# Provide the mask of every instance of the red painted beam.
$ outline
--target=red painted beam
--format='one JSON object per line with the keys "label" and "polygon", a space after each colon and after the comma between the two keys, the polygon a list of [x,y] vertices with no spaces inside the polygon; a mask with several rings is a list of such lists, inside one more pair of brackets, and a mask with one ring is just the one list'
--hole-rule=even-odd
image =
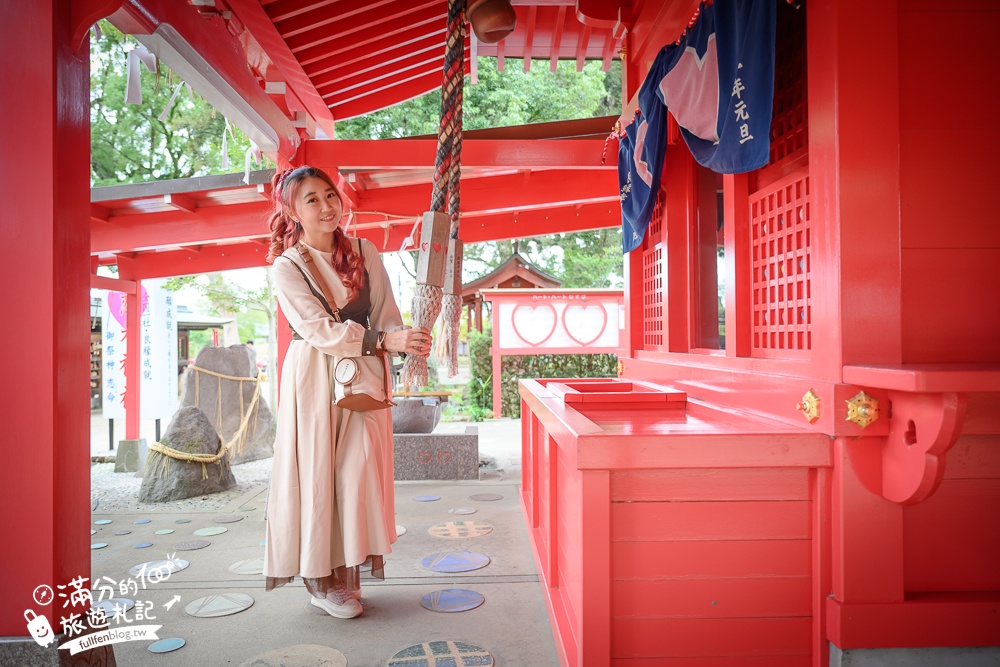
{"label": "red painted beam", "polygon": [[313,74],[313,81],[318,91],[329,91],[330,87],[351,85],[352,80],[365,76],[370,72],[374,73],[389,67],[402,66],[415,58],[420,58],[432,54],[436,57],[439,69],[441,69],[441,60],[442,44],[445,38],[445,30],[428,34],[420,30],[418,38],[390,44],[371,53],[366,52],[358,55],[353,59],[337,62],[335,66],[326,68]]}
{"label": "red painted beam", "polygon": [[248,30],[274,64],[296,96],[305,105],[306,109],[328,136],[334,136],[334,118],[328,107],[319,96],[313,84],[257,0],[229,0],[229,5],[237,14]]}
{"label": "red painted beam", "polygon": [[113,217],[111,224],[92,224],[91,245],[91,254],[102,254],[185,245],[208,244],[268,234],[265,219],[268,202],[199,208],[194,213],[166,212]]}
{"label": "red painted beam", "polygon": [[368,48],[352,52],[345,52],[337,56],[320,60],[305,67],[304,70],[317,86],[323,85],[338,77],[348,74],[370,63],[377,63],[413,52],[422,51],[425,47],[433,45],[443,54],[446,37],[446,28],[443,24],[439,30],[433,30],[429,27],[422,26],[405,30],[396,34],[393,39],[371,44]]}
{"label": "red painted beam", "polygon": [[[92,223],[91,255],[235,242],[268,235],[265,221],[269,203],[263,200],[258,203],[198,208],[194,213],[162,212],[112,217],[109,223]],[[607,171],[584,170],[572,172],[534,172],[528,177],[517,175],[468,180],[463,185],[464,219],[491,218],[490,213],[525,213],[536,210],[543,214],[570,206],[596,204],[600,209],[614,208],[614,224],[599,223],[577,228],[607,227],[617,225],[620,214],[616,178]],[[355,206],[359,210],[377,210],[399,215],[419,215],[430,206],[430,183],[362,192]],[[358,221],[363,224],[372,222],[373,218],[367,216]],[[406,220],[392,223],[408,227],[412,224]],[[550,232],[538,232],[533,235],[563,231],[552,227]],[[500,230],[501,238],[513,237]]]}
{"label": "red painted beam", "polygon": [[[607,164],[601,165],[601,157],[604,146],[603,140],[587,139],[568,139],[548,141],[518,140],[467,140],[463,142],[462,167],[500,167],[540,169],[593,168],[616,171],[616,151],[609,151]],[[392,139],[384,140],[305,141],[302,147],[305,163],[327,167],[335,165],[342,170],[385,169],[433,166],[438,141],[431,139]]]}
{"label": "red painted beam", "polygon": [[[570,173],[562,171],[534,172],[528,177],[522,174],[481,179],[473,179],[463,183],[461,195],[463,216],[509,211],[544,209],[571,204],[582,204],[600,202],[617,204],[619,196],[616,176],[607,171],[581,170]],[[417,215],[428,209],[430,202],[431,184],[417,185],[368,191],[361,195],[360,210],[378,210],[401,215]]]}

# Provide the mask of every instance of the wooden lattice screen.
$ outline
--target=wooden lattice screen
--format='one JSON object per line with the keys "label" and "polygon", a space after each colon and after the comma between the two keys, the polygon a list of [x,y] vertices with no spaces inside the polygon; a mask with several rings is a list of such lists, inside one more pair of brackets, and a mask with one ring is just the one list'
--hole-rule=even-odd
{"label": "wooden lattice screen", "polygon": [[664,214],[664,191],[660,188],[642,248],[643,349],[656,349],[664,345],[664,323],[663,304],[664,298],[662,233]]}
{"label": "wooden lattice screen", "polygon": [[786,6],[779,11],[776,38],[775,88],[771,140],[771,163],[763,171],[787,175],[750,193],[748,200],[751,227],[750,246],[752,273],[752,320],[751,355],[783,357],[795,356],[811,349],[810,220],[806,86],[805,9],[796,10]]}

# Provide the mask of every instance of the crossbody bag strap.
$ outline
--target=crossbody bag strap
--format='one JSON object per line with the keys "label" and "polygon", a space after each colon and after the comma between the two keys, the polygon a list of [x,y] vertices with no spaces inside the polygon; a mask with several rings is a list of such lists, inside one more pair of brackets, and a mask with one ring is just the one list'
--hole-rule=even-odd
{"label": "crossbody bag strap", "polygon": [[338,309],[329,287],[318,271],[313,269],[313,259],[307,247],[300,242],[295,246],[302,257],[307,270],[322,291],[327,305],[327,309],[336,322],[341,322]]}

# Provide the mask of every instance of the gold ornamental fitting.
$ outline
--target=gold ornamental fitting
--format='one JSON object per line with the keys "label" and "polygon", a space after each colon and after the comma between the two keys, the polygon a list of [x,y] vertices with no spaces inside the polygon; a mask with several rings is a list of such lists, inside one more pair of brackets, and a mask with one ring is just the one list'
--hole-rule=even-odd
{"label": "gold ornamental fitting", "polygon": [[820,399],[813,389],[809,389],[803,396],[801,402],[795,408],[801,411],[811,425],[820,418]]}
{"label": "gold ornamental fitting", "polygon": [[877,399],[862,391],[847,401],[847,415],[846,420],[854,423],[863,428],[879,419],[879,405]]}
{"label": "gold ornamental fitting", "polygon": [[624,370],[624,366],[623,362],[619,359],[616,366],[616,369],[618,377],[622,376]]}

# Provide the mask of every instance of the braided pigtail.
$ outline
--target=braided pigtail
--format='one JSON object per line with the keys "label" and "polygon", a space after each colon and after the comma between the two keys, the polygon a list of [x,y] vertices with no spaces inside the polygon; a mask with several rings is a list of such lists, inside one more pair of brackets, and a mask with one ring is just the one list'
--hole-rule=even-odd
{"label": "braided pigtail", "polygon": [[270,231],[270,244],[266,260],[270,264],[287,249],[297,243],[302,234],[301,227],[293,221],[288,213],[289,207],[289,190],[286,186],[289,181],[289,176],[303,168],[293,170],[291,169],[280,172],[276,171],[272,179],[272,207],[268,219],[268,227]]}

